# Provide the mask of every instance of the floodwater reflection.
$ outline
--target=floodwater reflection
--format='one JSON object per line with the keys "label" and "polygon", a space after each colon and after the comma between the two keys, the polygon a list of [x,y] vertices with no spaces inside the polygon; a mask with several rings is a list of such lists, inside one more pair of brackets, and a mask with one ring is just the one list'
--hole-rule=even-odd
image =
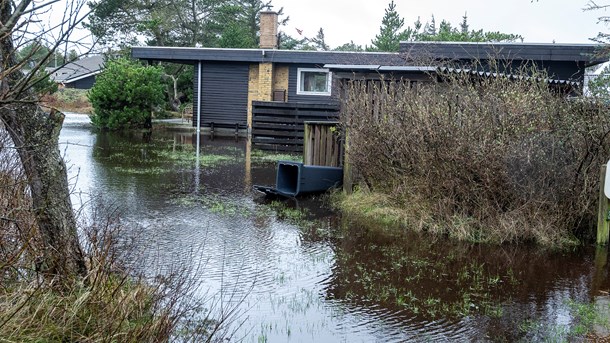
{"label": "floodwater reflection", "polygon": [[[297,200],[268,200],[252,190],[252,184],[271,185],[275,183],[275,160],[289,158],[256,151],[247,140],[202,139],[200,151],[196,149],[196,136],[191,133],[166,132],[140,133],[94,133],[88,126],[86,116],[68,115],[60,139],[70,168],[75,205],[96,201],[119,207],[124,221],[145,254],[154,256],[156,267],[201,264],[200,279],[208,294],[218,294],[222,288],[234,293],[245,322],[235,337],[247,342],[504,341],[571,340],[579,323],[578,304],[593,304],[597,311],[607,317],[609,284],[606,252],[585,247],[573,252],[544,252],[529,246],[493,247],[452,243],[412,233],[399,233],[377,228],[366,228],[336,215],[321,196]],[[599,334],[608,334],[604,323],[596,323]]]}

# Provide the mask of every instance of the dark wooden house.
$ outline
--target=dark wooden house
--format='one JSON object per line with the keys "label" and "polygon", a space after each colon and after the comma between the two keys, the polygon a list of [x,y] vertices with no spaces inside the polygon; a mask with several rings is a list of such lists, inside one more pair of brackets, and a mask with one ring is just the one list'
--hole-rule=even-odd
{"label": "dark wooden house", "polygon": [[402,42],[398,53],[303,51],[277,50],[277,13],[264,11],[261,15],[260,49],[231,49],[176,47],[133,47],[132,52],[133,57],[151,61],[164,61],[194,65],[194,88],[193,125],[198,128],[206,126],[221,126],[251,130],[254,144],[265,147],[293,149],[302,143],[303,121],[333,119],[338,113],[341,80],[354,78],[377,79],[381,77],[409,79],[415,81],[428,81],[440,71],[455,70],[480,73],[484,76],[493,75],[492,62],[503,61],[501,72],[510,73],[517,68],[529,63],[547,71],[549,82],[574,87],[582,84],[585,68],[605,61],[595,56],[597,45],[576,44],[450,43]]}
{"label": "dark wooden house", "polygon": [[99,55],[93,55],[95,56],[84,57],[78,60],[69,63],[59,68],[49,68],[51,78],[62,87],[68,88],[85,89],[89,89],[94,85],[96,76],[98,74],[103,70],[104,60],[103,56]]}

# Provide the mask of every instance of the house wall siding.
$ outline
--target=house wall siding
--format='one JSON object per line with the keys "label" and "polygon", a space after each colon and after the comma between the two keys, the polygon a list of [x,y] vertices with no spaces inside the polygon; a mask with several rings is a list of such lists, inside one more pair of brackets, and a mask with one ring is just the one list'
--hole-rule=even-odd
{"label": "house wall siding", "polygon": [[[201,121],[203,126],[209,126],[211,122],[217,125],[233,125],[238,122],[242,126],[247,124],[248,100],[249,64],[245,63],[204,63],[202,66],[202,87],[201,85],[202,116]],[[196,64],[194,76],[194,90],[193,123],[196,127],[197,117],[197,107],[198,73]]]}
{"label": "house wall siding", "polygon": [[66,88],[81,89],[88,89],[92,88],[96,80],[94,75],[69,83],[65,85]]}

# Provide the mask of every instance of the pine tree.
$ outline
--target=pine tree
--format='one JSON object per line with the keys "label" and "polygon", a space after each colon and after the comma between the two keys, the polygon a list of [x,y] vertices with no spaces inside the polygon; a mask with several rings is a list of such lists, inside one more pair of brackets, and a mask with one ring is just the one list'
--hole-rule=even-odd
{"label": "pine tree", "polygon": [[429,23],[427,23],[424,29],[424,34],[426,35],[433,36],[437,35],[437,31],[436,26],[434,15],[432,15]]}
{"label": "pine tree", "polygon": [[404,25],[404,19],[400,17],[400,16],[396,10],[396,6],[393,0],[392,0],[385,11],[385,14],[382,20],[379,33],[372,42],[372,50],[381,51],[399,51],[399,43],[401,39],[407,39],[410,34],[406,31],[400,31]]}
{"label": "pine tree", "polygon": [[469,26],[467,17],[467,13],[465,13],[463,17],[463,20],[461,24],[460,25],[460,32],[465,36],[467,36],[469,33]]}
{"label": "pine tree", "polygon": [[316,36],[317,37],[312,38],[311,41],[316,49],[317,50],[326,51],[330,50],[330,47],[326,44],[325,39],[323,28],[320,28]]}

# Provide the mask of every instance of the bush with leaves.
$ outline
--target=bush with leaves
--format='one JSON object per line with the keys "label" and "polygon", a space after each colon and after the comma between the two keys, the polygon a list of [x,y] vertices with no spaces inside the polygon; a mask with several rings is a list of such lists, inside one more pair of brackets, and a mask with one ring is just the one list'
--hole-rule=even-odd
{"label": "bush with leaves", "polygon": [[98,75],[94,86],[89,92],[88,96],[95,112],[91,117],[91,121],[97,128],[108,129],[151,128],[152,110],[164,104],[164,86],[162,82],[162,72],[159,68],[151,66],[144,66],[132,60],[122,58],[107,62],[104,71]]}

